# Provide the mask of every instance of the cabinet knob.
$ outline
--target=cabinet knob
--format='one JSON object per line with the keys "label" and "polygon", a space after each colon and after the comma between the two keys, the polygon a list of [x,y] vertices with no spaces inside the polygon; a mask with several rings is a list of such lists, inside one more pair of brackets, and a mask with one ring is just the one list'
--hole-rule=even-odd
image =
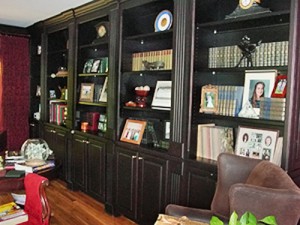
{"label": "cabinet knob", "polygon": [[136,159],[138,157],[136,156],[132,156],[132,159]]}
{"label": "cabinet knob", "polygon": [[87,144],[91,143],[89,141],[85,141],[86,145]]}
{"label": "cabinet knob", "polygon": [[143,158],[142,157],[138,157],[138,160],[143,160]]}
{"label": "cabinet knob", "polygon": [[34,123],[30,123],[30,126],[35,127],[35,124]]}
{"label": "cabinet knob", "polygon": [[73,130],[71,130],[71,134],[75,134],[75,131]]}

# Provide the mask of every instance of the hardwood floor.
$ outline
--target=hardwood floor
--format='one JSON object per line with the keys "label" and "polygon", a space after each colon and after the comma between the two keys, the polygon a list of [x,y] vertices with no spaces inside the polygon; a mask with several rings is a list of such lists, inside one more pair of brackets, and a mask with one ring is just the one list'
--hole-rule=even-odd
{"label": "hardwood floor", "polygon": [[49,201],[52,213],[50,221],[50,225],[135,225],[137,224],[122,216],[118,217],[114,217],[106,213],[104,209],[104,205],[97,201],[80,191],[72,191],[67,188],[65,182],[57,179],[55,180],[51,180],[49,185],[46,189],[47,197]]}

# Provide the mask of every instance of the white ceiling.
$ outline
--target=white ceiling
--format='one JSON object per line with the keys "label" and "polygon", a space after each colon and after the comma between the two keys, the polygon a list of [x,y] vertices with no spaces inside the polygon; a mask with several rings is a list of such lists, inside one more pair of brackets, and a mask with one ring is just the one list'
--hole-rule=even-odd
{"label": "white ceiling", "polygon": [[93,0],[1,0],[0,7],[0,24],[15,26],[20,27],[27,27],[39,21],[49,18],[67,10],[73,8],[77,7]]}

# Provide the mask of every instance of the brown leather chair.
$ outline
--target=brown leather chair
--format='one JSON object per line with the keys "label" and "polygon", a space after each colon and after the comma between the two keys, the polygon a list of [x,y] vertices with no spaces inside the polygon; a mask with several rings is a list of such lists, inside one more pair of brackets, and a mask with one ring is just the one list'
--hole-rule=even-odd
{"label": "brown leather chair", "polygon": [[179,217],[184,216],[197,221],[209,222],[212,216],[215,215],[224,220],[227,221],[234,210],[241,216],[246,211],[252,212],[258,219],[274,214],[279,225],[296,225],[300,217],[300,190],[284,170],[272,163],[267,161],[257,160],[226,153],[221,153],[218,158],[218,178],[216,190],[211,206],[211,210],[198,209],[171,204],[166,207],[165,214]]}

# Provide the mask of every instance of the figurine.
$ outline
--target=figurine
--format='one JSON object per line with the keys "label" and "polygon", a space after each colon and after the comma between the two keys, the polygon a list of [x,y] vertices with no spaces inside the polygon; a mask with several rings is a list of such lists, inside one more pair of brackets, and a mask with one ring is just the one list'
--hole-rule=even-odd
{"label": "figurine", "polygon": [[162,61],[149,62],[145,60],[143,61],[142,62],[145,70],[154,70],[163,69],[165,67],[165,63]]}
{"label": "figurine", "polygon": [[242,51],[242,55],[240,59],[240,60],[236,66],[237,68],[245,58],[247,61],[247,67],[251,67],[253,66],[252,55],[253,54],[256,52],[256,47],[260,46],[262,41],[263,40],[261,40],[256,43],[252,43],[251,45],[250,39],[246,34],[242,39],[242,40],[238,46],[241,50]]}

